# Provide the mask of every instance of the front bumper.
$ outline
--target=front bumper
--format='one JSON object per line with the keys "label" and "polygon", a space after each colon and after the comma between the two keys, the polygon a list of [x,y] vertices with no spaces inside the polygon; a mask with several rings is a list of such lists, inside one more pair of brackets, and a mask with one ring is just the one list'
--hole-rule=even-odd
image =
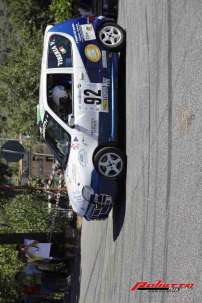
{"label": "front bumper", "polygon": [[91,220],[102,220],[108,217],[108,215],[112,208],[113,204],[112,197],[109,195],[103,194],[97,195],[99,194],[93,194],[95,195],[91,195],[91,197],[88,208],[84,216],[86,220],[90,221]]}

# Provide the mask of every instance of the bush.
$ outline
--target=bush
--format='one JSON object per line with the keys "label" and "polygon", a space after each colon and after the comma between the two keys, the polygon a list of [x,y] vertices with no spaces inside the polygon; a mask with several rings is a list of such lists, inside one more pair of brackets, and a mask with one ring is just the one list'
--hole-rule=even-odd
{"label": "bush", "polygon": [[53,0],[50,6],[50,11],[54,16],[55,21],[58,22],[63,22],[64,20],[72,17],[72,0]]}

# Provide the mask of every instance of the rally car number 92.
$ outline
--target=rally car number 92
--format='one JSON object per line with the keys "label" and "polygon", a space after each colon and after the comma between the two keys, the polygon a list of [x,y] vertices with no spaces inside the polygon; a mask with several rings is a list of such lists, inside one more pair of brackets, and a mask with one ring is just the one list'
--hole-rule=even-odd
{"label": "rally car number 92", "polygon": [[84,216],[87,220],[107,218],[114,201],[114,188],[118,187],[117,180],[125,176],[126,168],[126,156],[120,148],[118,141],[117,87],[119,54],[125,43],[125,31],[119,26],[102,17],[78,17],[53,26],[47,26],[44,37],[44,44],[41,69],[40,90],[39,103],[37,107],[38,124],[44,139],[51,149],[63,169],[70,202],[73,208],[80,216]]}

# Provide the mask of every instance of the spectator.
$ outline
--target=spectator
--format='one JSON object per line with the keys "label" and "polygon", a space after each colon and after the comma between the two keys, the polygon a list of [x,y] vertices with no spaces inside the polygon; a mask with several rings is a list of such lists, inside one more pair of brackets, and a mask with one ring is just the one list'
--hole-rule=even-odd
{"label": "spectator", "polygon": [[64,291],[69,285],[70,277],[63,274],[52,272],[43,272],[38,269],[36,264],[30,263],[25,266],[23,270],[17,273],[15,277],[18,282],[20,285],[22,291],[25,296],[40,297],[40,296],[45,297],[49,294],[60,291]]}
{"label": "spectator", "polygon": [[19,249],[21,253],[25,253],[24,254],[27,258],[29,262],[40,261],[46,260],[47,261],[61,261],[66,260],[65,256],[64,251],[61,246],[51,243],[39,243],[39,242],[35,240],[25,239],[24,244],[20,245]]}

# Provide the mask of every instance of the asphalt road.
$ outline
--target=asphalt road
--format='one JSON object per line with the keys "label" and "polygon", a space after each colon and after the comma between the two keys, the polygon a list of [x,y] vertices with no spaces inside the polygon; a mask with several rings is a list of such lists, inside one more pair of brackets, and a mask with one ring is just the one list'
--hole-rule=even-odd
{"label": "asphalt road", "polygon": [[[198,0],[121,0],[119,4],[119,13],[118,22],[127,30],[126,71],[126,149],[128,157],[128,167],[125,199],[121,198],[107,221],[101,222],[84,222],[82,231],[81,256],[82,275],[81,280],[80,303],[164,303],[202,303],[202,297],[202,175],[202,2]],[[194,283],[194,290],[182,290],[176,293],[160,292],[156,293],[138,290],[134,293],[129,290],[129,285],[142,280],[153,282],[160,279],[167,282]]]}

